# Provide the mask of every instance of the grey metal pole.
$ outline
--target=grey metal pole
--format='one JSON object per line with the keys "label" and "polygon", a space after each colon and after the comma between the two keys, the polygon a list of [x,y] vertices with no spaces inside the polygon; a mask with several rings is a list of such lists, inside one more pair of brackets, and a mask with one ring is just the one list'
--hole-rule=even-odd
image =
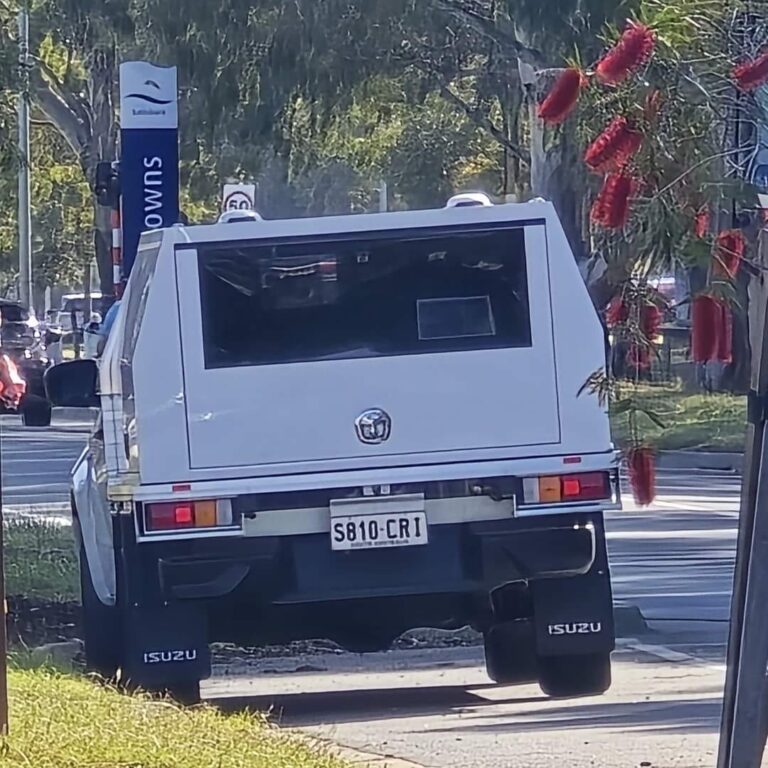
{"label": "grey metal pole", "polygon": [[380,191],[379,204],[379,208],[380,212],[388,212],[388,186],[386,181],[382,180],[380,184],[379,193]]}
{"label": "grey metal pole", "polygon": [[33,290],[31,227],[30,172],[30,126],[29,103],[29,22],[28,9],[24,7],[18,14],[19,46],[19,60],[21,76],[21,84],[18,100],[18,140],[19,162],[18,194],[19,274],[19,298],[26,307],[33,309]]}

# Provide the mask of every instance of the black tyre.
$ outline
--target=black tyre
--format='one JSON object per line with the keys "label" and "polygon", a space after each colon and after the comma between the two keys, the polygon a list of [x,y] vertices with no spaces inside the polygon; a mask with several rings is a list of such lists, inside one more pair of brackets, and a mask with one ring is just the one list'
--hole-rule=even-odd
{"label": "black tyre", "polygon": [[611,667],[610,654],[604,652],[598,654],[544,657],[538,660],[540,687],[546,695],[556,698],[566,698],[604,694],[611,687]]}
{"label": "black tyre", "polygon": [[507,685],[523,684],[536,682],[538,678],[535,645],[535,632],[531,621],[519,620],[494,624],[484,635],[486,669],[489,677],[496,683]]}
{"label": "black tyre", "polygon": [[193,706],[199,704],[201,700],[200,687],[199,681],[189,681],[182,683],[177,683],[167,688],[166,693],[168,697],[183,706]]}
{"label": "black tyre", "polygon": [[121,640],[119,607],[103,605],[93,586],[84,548],[81,539],[79,550],[80,575],[82,606],[82,628],[87,670],[97,674],[106,680],[114,680],[121,663]]}
{"label": "black tyre", "polygon": [[46,427],[50,426],[52,417],[52,411],[51,404],[44,398],[34,395],[26,395],[22,400],[20,406],[20,410],[24,426],[33,427]]}

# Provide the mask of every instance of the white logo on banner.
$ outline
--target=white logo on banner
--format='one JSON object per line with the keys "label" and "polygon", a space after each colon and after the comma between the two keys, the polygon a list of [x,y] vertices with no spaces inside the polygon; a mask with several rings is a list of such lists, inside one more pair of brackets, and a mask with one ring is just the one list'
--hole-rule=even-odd
{"label": "white logo on banner", "polygon": [[254,210],[255,206],[255,201],[256,187],[252,184],[228,184],[224,186],[222,212],[242,210]]}
{"label": "white logo on banner", "polygon": [[127,62],[120,65],[120,102],[121,106],[120,123],[122,129],[174,129],[178,127],[177,71],[175,67],[161,67],[145,62]]}

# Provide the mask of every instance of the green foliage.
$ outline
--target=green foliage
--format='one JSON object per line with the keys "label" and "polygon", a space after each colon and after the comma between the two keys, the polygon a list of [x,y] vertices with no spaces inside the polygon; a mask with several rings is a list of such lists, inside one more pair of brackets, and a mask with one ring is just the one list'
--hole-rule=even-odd
{"label": "green foliage", "polygon": [[71,526],[54,524],[33,519],[6,522],[4,529],[5,543],[6,592],[10,597],[53,602],[79,601],[79,573],[75,546]]}
{"label": "green foliage", "polygon": [[742,451],[744,445],[746,429],[746,398],[723,394],[708,395],[685,393],[677,386],[641,386],[634,389],[631,397],[617,402],[611,409],[614,438],[621,448],[631,447],[633,440],[630,419],[636,419],[642,429],[644,438],[659,450]]}
{"label": "green foliage", "polygon": [[202,765],[223,768],[343,768],[344,763],[318,744],[313,744],[292,733],[273,728],[264,716],[245,713],[228,715],[210,706],[184,710],[167,702],[154,701],[142,696],[129,696],[78,675],[66,675],[51,669],[22,670],[15,664],[9,675],[9,696],[13,722],[10,735],[0,739],[0,765],[9,768],[55,768],[89,766],[104,768],[126,768],[130,766],[156,766],[166,768],[197,768]]}
{"label": "green foliage", "polygon": [[[58,133],[49,126],[38,126],[32,132],[31,184],[33,248],[33,269],[36,283],[39,288],[55,285],[78,285],[82,282],[84,266],[93,258],[93,212],[90,189],[69,149]],[[7,290],[17,276],[17,200],[16,169],[15,163],[11,173],[0,175],[0,196],[3,214],[0,220],[0,290]]]}

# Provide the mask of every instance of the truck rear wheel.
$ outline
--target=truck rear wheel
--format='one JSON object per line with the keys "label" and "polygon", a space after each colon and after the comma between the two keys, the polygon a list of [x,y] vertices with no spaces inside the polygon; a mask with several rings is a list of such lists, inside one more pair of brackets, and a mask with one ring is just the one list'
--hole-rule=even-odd
{"label": "truck rear wheel", "polygon": [[539,685],[545,694],[554,698],[564,698],[597,695],[605,693],[611,687],[611,662],[609,653],[543,657],[538,659],[539,677]]}
{"label": "truck rear wheel", "polygon": [[199,681],[190,681],[182,683],[177,683],[171,686],[167,690],[167,696],[179,704],[185,706],[193,706],[200,703],[201,699],[200,689],[200,685]]}
{"label": "truck rear wheel", "polygon": [[485,657],[487,674],[497,684],[511,685],[537,682],[537,666],[534,629],[531,620],[519,620],[499,623],[492,626],[484,633]]}
{"label": "truck rear wheel", "polygon": [[121,645],[119,627],[119,611],[117,607],[104,605],[99,598],[93,586],[84,547],[81,540],[79,554],[82,607],[82,620],[83,638],[87,669],[97,674],[106,680],[114,680],[121,663]]}

